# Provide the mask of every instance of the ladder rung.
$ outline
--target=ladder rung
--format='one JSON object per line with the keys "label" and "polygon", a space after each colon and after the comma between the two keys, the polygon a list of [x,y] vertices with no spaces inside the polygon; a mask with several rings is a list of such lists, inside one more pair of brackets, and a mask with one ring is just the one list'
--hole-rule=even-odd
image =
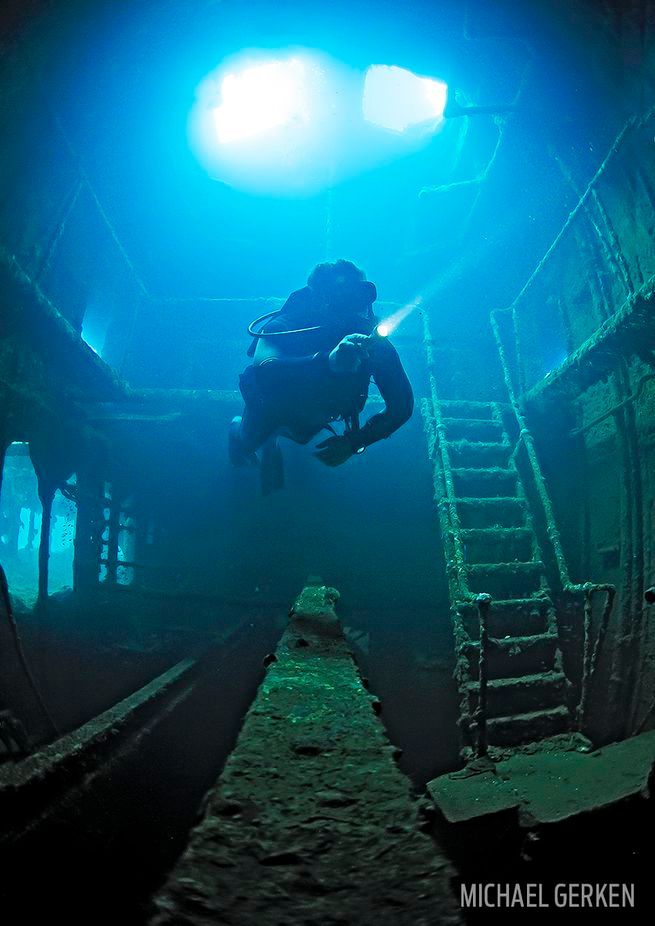
{"label": "ladder rung", "polygon": [[489,418],[449,417],[443,416],[441,420],[445,426],[446,425],[465,422],[467,425],[485,427],[493,425],[502,430],[502,422]]}
{"label": "ladder rung", "polygon": [[465,450],[498,450],[510,450],[512,445],[508,442],[504,442],[493,441],[489,442],[479,441],[471,441],[464,439],[445,440],[446,445],[450,448]]}
{"label": "ladder rung", "polygon": [[551,708],[533,711],[525,713],[489,718],[487,722],[487,728],[491,743],[495,742],[508,745],[533,739],[541,739],[547,735],[551,735],[558,730],[561,731],[567,728],[570,722],[570,713],[564,705]]}
{"label": "ladder rung", "polygon": [[[512,610],[531,609],[537,607],[541,610],[545,610],[554,606],[550,598],[542,596],[531,598],[492,599],[491,605],[492,613],[495,609],[508,611]],[[478,607],[476,601],[466,601],[458,604],[458,608],[463,609],[474,609],[477,613]]]}
{"label": "ladder rung", "polygon": [[534,532],[530,527],[518,526],[516,527],[497,527],[471,528],[461,529],[460,536],[464,539],[493,539],[494,537],[503,538],[534,536]]}
{"label": "ladder rung", "polygon": [[[487,682],[487,688],[496,691],[522,687],[553,687],[562,684],[566,682],[566,676],[561,672],[550,671],[552,672],[532,674],[522,676],[490,679]],[[479,681],[470,681],[463,686],[469,692],[476,693],[479,689]]]}
{"label": "ladder rung", "polygon": [[498,506],[512,503],[525,508],[527,503],[525,499],[521,497],[511,496],[474,497],[461,496],[456,499],[458,504],[462,504],[474,506],[481,506],[494,505]]}
{"label": "ladder rung", "polygon": [[[489,649],[497,652],[513,648],[511,647],[527,648],[535,646],[541,643],[545,644],[550,643],[557,643],[559,638],[557,634],[545,632],[526,636],[509,636],[501,638],[490,637],[490,642]],[[463,650],[479,650],[480,646],[480,641],[474,640],[464,642],[461,646]]]}
{"label": "ladder rung", "polygon": [[502,467],[493,466],[495,467],[452,467],[451,472],[458,477],[466,477],[475,478],[473,477],[489,478],[496,477],[504,479],[511,478],[515,480],[518,478],[518,473],[514,468]]}
{"label": "ladder rung", "polygon": [[489,720],[489,724],[500,725],[500,724],[516,722],[526,722],[537,719],[544,716],[560,716],[567,719],[570,716],[567,708],[562,706],[549,709],[521,714],[517,714],[494,718]]}
{"label": "ladder rung", "polygon": [[541,560],[524,561],[517,561],[498,563],[479,563],[469,564],[469,569],[474,572],[481,574],[524,573],[529,573],[542,571],[546,568]]}

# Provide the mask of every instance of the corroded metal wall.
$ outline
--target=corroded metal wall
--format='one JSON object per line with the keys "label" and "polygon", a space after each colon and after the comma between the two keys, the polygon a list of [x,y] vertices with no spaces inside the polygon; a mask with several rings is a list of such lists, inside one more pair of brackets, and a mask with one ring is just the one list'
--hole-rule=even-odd
{"label": "corroded metal wall", "polygon": [[[576,201],[567,221],[511,306],[495,315],[501,327],[512,381],[534,432],[575,581],[613,582],[618,588],[617,605],[611,629],[612,645],[606,648],[600,668],[603,679],[592,702],[592,734],[602,737],[631,734],[650,722],[654,678],[649,666],[652,653],[646,629],[643,592],[655,567],[650,540],[655,489],[652,477],[655,388],[655,326],[653,319],[655,284],[655,258],[653,214],[655,181],[651,155],[655,111],[645,109],[629,118],[588,183],[572,176],[567,164],[557,155],[562,175]],[[609,713],[597,699],[609,684],[612,708]]]}

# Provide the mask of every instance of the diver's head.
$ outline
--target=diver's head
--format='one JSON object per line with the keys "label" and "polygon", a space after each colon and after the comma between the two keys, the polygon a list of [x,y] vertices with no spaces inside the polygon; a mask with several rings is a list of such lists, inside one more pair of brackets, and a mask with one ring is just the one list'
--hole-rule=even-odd
{"label": "diver's head", "polygon": [[307,283],[325,309],[332,317],[353,316],[368,320],[374,320],[372,306],[377,297],[376,286],[371,282],[367,281],[364,272],[350,261],[342,259],[333,262],[320,263],[313,269],[308,278]]}

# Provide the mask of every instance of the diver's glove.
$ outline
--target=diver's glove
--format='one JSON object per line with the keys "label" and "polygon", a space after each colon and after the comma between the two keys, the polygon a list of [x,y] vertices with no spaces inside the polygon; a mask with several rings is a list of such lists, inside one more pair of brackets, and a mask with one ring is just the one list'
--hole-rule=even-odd
{"label": "diver's glove", "polygon": [[334,467],[341,465],[349,459],[354,453],[350,439],[347,435],[339,435],[330,437],[316,445],[314,456],[327,466]]}
{"label": "diver's glove", "polygon": [[357,372],[363,360],[368,358],[371,342],[369,336],[361,334],[354,333],[344,337],[330,353],[328,357],[328,364],[331,372],[338,374],[348,374]]}

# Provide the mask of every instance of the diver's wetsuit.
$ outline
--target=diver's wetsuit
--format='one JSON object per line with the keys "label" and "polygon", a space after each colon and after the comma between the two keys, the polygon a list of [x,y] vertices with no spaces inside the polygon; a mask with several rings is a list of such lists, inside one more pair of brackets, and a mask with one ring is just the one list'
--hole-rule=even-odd
{"label": "diver's wetsuit", "polygon": [[280,336],[274,340],[276,355],[246,368],[240,379],[240,388],[246,404],[239,435],[243,451],[254,452],[274,434],[284,435],[299,443],[306,443],[336,418],[356,421],[366,401],[370,379],[375,382],[385,403],[385,410],[372,416],[361,429],[357,426],[348,432],[353,452],[387,437],[400,427],[413,413],[413,396],[411,386],[395,349],[386,338],[374,337],[367,349],[370,355],[355,373],[334,373],[329,368],[328,355],[346,335],[357,333],[368,335],[374,330],[375,320],[356,315],[344,317],[329,325],[325,325],[325,312],[318,307],[311,289],[306,287],[291,294],[280,314],[264,327],[266,332],[285,331],[319,325],[318,330]]}

